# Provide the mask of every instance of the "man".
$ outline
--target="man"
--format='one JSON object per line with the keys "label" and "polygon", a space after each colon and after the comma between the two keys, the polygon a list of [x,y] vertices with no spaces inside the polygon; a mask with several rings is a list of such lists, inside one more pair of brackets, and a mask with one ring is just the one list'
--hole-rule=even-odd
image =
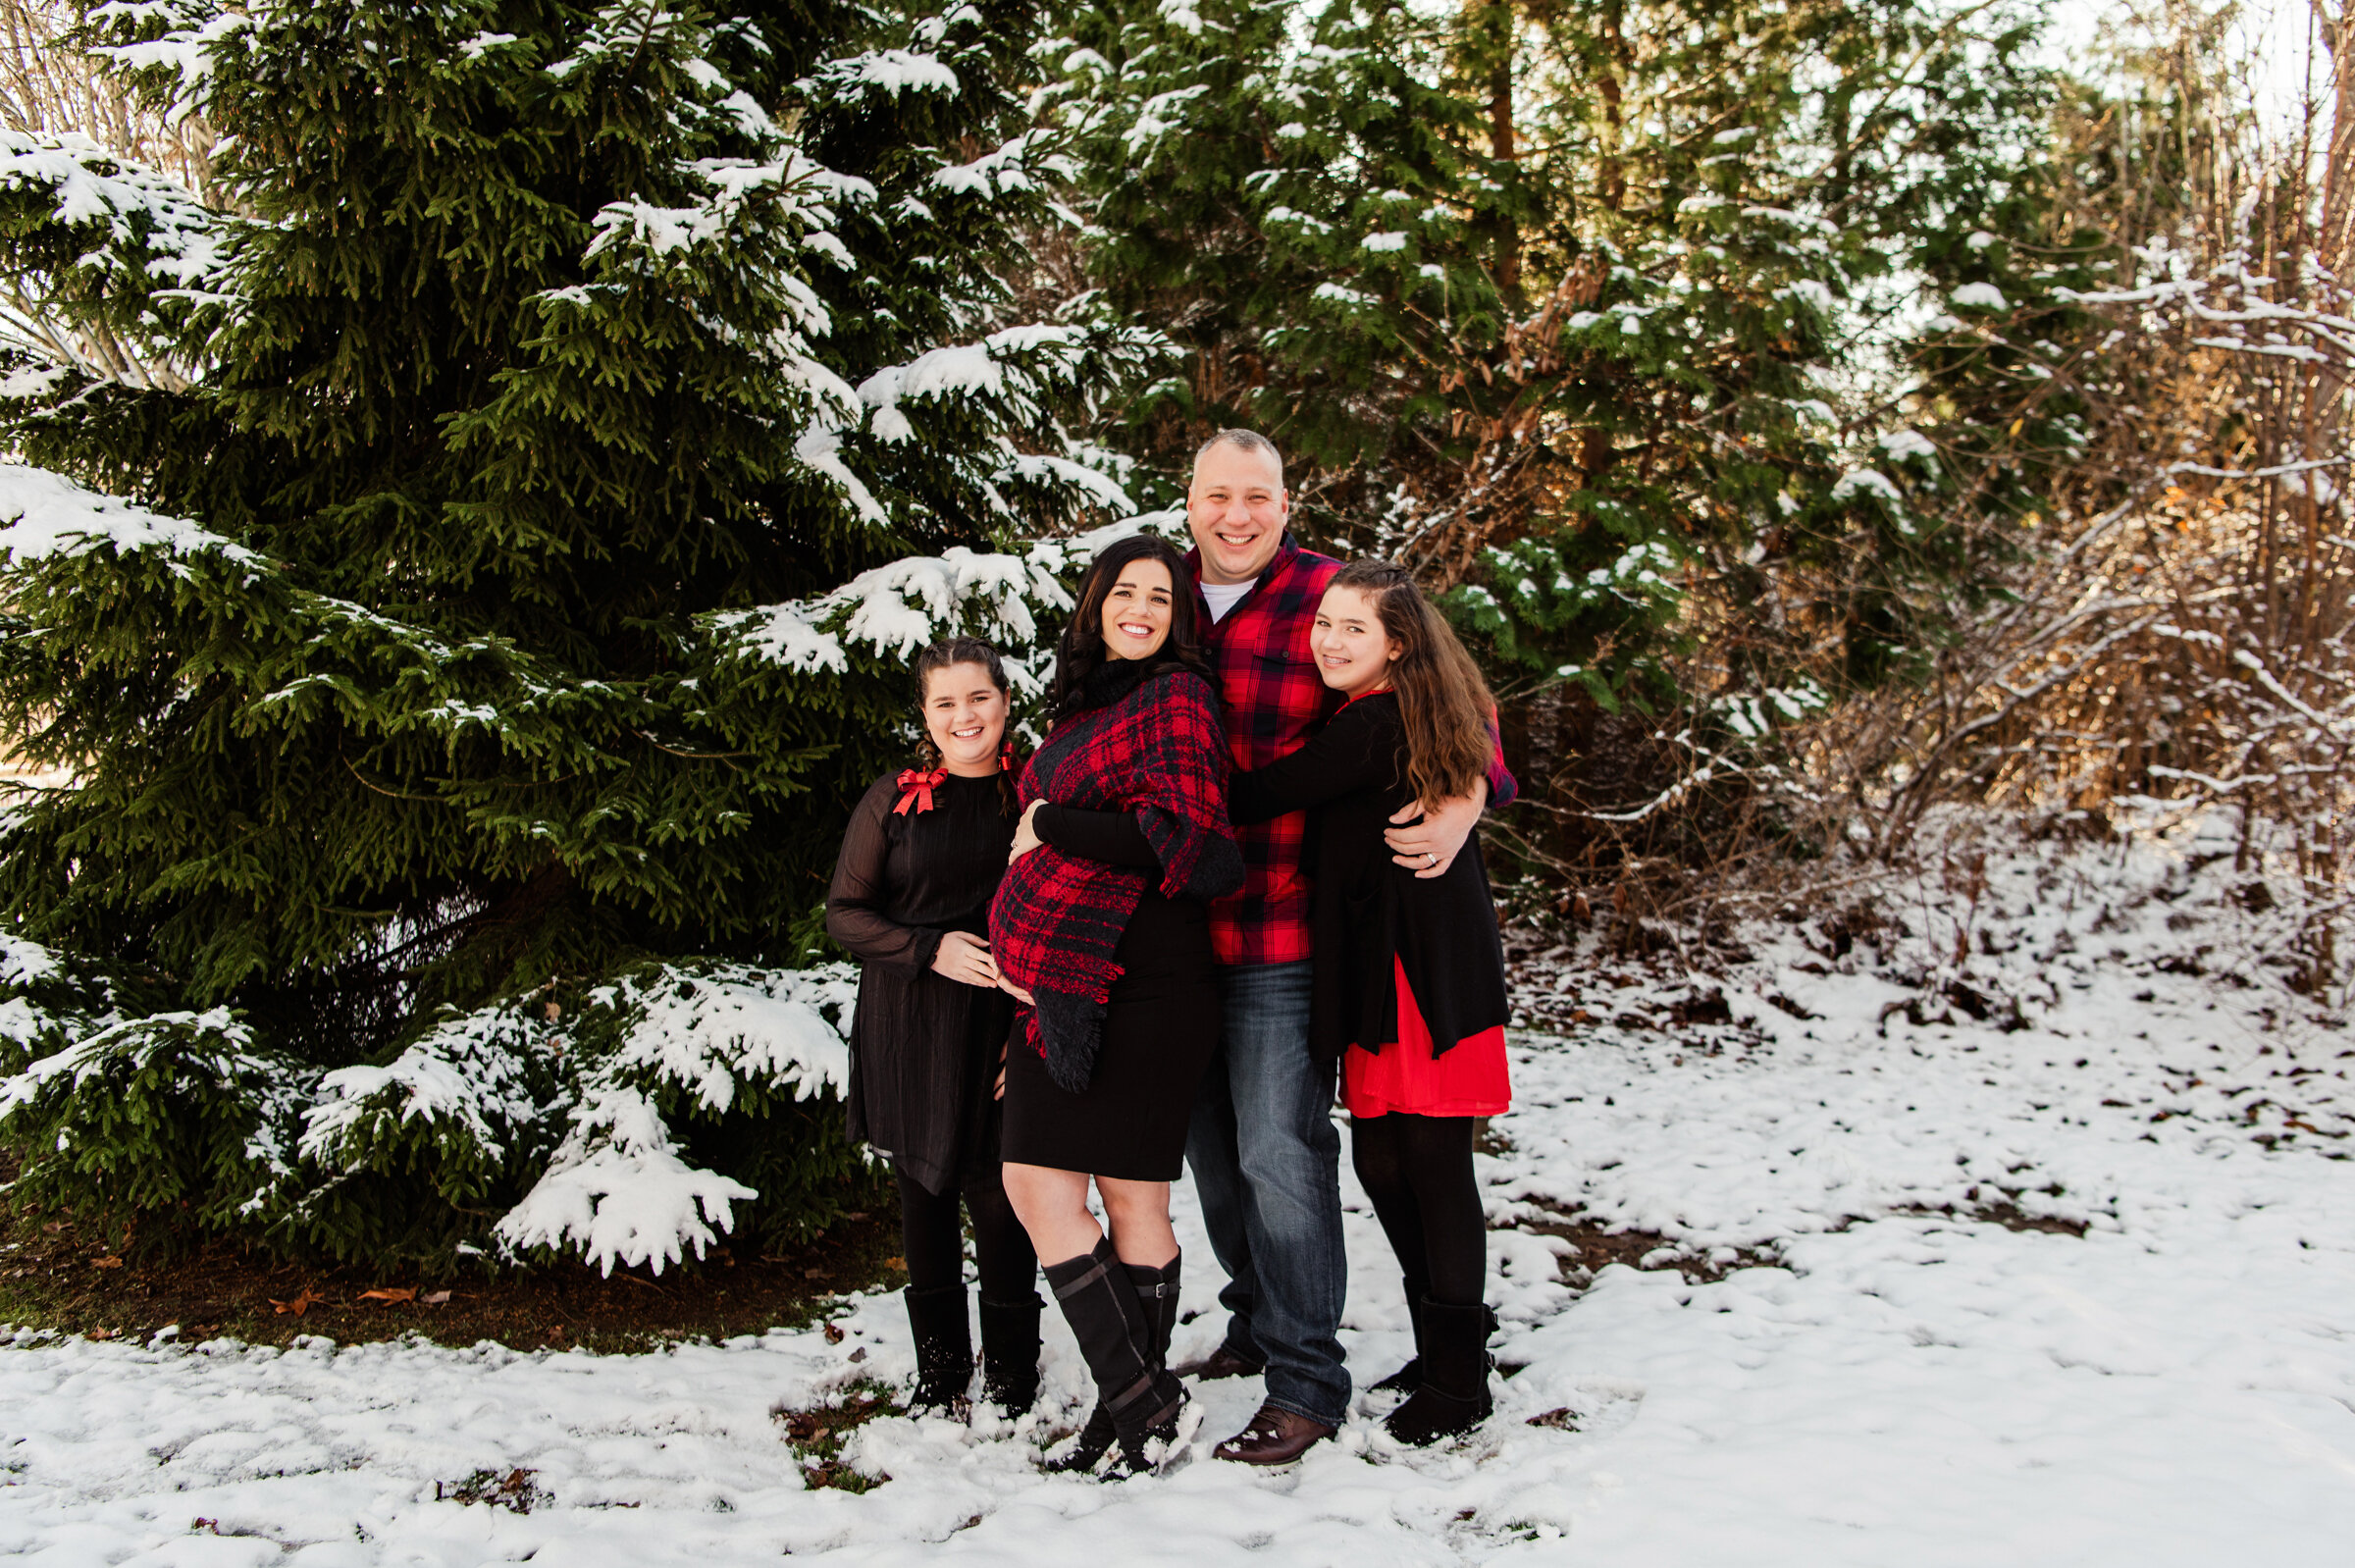
{"label": "man", "polygon": [[[1311,980],[1310,892],[1301,865],[1305,816],[1297,813],[1236,831],[1247,870],[1241,891],[1211,906],[1212,934],[1221,967],[1225,1038],[1194,1112],[1186,1149],[1215,1252],[1230,1281],[1220,1296],[1230,1317],[1221,1348],[1180,1372],[1205,1379],[1265,1373],[1265,1404],[1241,1433],[1216,1447],[1218,1458],[1259,1465],[1287,1464],[1341,1424],[1352,1387],[1336,1335],[1346,1288],[1332,1066],[1313,1060],[1308,1044]],[[1255,432],[1222,430],[1197,452],[1187,502],[1192,567],[1209,655],[1220,681],[1234,766],[1263,767],[1297,749],[1339,705],[1321,679],[1307,644],[1318,603],[1339,561],[1301,549],[1287,531],[1289,501],[1278,449]],[[1472,833],[1487,803],[1507,804],[1517,787],[1498,759],[1482,797],[1409,806],[1387,836],[1396,861],[1424,877],[1442,874]]]}

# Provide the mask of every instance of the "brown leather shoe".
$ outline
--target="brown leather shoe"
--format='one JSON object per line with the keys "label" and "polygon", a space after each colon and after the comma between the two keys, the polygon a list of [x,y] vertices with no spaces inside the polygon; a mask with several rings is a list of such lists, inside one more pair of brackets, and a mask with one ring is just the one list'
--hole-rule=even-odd
{"label": "brown leather shoe", "polygon": [[1172,1370],[1180,1378],[1190,1378],[1199,1381],[1214,1381],[1229,1378],[1260,1375],[1265,1369],[1264,1364],[1248,1361],[1231,1351],[1223,1343],[1208,1356],[1179,1365]]}
{"label": "brown leather shoe", "polygon": [[1296,1462],[1313,1443],[1332,1437],[1335,1429],[1294,1412],[1265,1404],[1240,1433],[1216,1446],[1214,1453],[1220,1459],[1265,1467],[1280,1466]]}

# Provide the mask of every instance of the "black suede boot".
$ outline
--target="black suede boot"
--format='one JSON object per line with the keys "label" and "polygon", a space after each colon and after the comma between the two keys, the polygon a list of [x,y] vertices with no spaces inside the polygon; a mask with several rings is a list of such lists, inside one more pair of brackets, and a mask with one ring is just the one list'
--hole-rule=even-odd
{"label": "black suede boot", "polygon": [[[1406,1282],[1408,1290],[1407,1301],[1416,1351],[1415,1355],[1397,1371],[1370,1386],[1372,1391],[1402,1391],[1410,1394],[1421,1385],[1423,1360],[1423,1320],[1422,1285],[1410,1278]],[[1492,1337],[1500,1326],[1493,1307],[1486,1308],[1488,1333]],[[1489,1355],[1487,1364],[1492,1371],[1496,1364],[1493,1355]]]}
{"label": "black suede boot", "polygon": [[967,1395],[974,1360],[964,1284],[923,1289],[906,1288],[903,1293],[914,1336],[917,1362],[917,1380],[909,1404],[910,1414],[928,1413],[964,1420],[970,1411]]}
{"label": "black suede boot", "polygon": [[1414,1356],[1396,1372],[1370,1385],[1372,1391],[1400,1391],[1411,1393],[1419,1386],[1422,1378],[1423,1344],[1423,1320],[1422,1297],[1426,1286],[1425,1281],[1408,1275],[1403,1281],[1415,1348]]}
{"label": "black suede boot", "polygon": [[1040,1323],[1044,1305],[1034,1293],[1025,1303],[996,1303],[984,1296],[979,1302],[984,1398],[997,1405],[1010,1417],[1022,1415],[1036,1402],[1040,1386]]}
{"label": "black suede boot", "polygon": [[1489,1385],[1490,1359],[1487,1350],[1491,1320],[1486,1304],[1452,1305],[1425,1299],[1420,1309],[1423,1328],[1422,1380],[1416,1391],[1386,1420],[1387,1431],[1402,1442],[1423,1445],[1471,1431],[1493,1412]]}
{"label": "black suede boot", "polygon": [[1045,1266],[1045,1276],[1098,1385],[1100,1401],[1109,1415],[1122,1452],[1122,1473],[1150,1471],[1161,1456],[1155,1446],[1174,1439],[1189,1399],[1183,1385],[1163,1367],[1154,1349],[1155,1323],[1149,1320],[1134,1281],[1108,1240],[1100,1240],[1089,1254]]}
{"label": "black suede boot", "polygon": [[[1181,1253],[1161,1269],[1129,1264],[1123,1265],[1139,1299],[1152,1333],[1153,1364],[1157,1370],[1165,1367],[1178,1313]],[[1118,1435],[1108,1408],[1100,1397],[1072,1451],[1048,1467],[1057,1472],[1093,1471],[1118,1442]]]}

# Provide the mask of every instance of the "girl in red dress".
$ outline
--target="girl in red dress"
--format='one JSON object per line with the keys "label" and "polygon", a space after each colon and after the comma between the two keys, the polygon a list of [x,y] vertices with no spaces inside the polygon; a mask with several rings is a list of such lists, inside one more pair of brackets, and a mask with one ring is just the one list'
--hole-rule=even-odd
{"label": "girl in red dress", "polygon": [[1510,1097],[1502,1034],[1509,1011],[1495,912],[1476,839],[1439,877],[1422,877],[1395,862],[1382,837],[1391,815],[1413,801],[1465,797],[1485,775],[1495,747],[1492,705],[1476,665],[1401,566],[1370,560],[1345,566],[1326,591],[1308,647],[1326,683],[1349,699],[1321,731],[1277,764],[1231,777],[1230,815],[1241,824],[1307,808],[1317,955],[1310,1032],[1312,1048],[1339,1064],[1342,1099],[1352,1119],[1352,1163],[1399,1261],[1416,1333],[1417,1360],[1380,1385],[1413,1390],[1387,1423],[1399,1439],[1420,1444],[1468,1431],[1492,1413],[1487,1346],[1492,1320],[1485,1302],[1485,1216],[1473,1168],[1474,1120],[1506,1112]]}

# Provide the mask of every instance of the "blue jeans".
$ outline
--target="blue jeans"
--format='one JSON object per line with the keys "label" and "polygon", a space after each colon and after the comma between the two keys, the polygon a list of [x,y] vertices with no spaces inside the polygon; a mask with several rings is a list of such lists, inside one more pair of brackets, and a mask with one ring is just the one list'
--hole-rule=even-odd
{"label": "blue jeans", "polygon": [[1221,967],[1225,1040],[1204,1079],[1188,1131],[1187,1154],[1215,1254],[1230,1281],[1219,1298],[1230,1314],[1226,1347],[1246,1360],[1264,1363],[1267,1402],[1330,1426],[1340,1426],[1352,1388],[1336,1334],[1345,1297],[1346,1272],[1337,1173],[1340,1137],[1333,1119],[1334,1070],[1312,1059],[1308,1046],[1312,964]]}

